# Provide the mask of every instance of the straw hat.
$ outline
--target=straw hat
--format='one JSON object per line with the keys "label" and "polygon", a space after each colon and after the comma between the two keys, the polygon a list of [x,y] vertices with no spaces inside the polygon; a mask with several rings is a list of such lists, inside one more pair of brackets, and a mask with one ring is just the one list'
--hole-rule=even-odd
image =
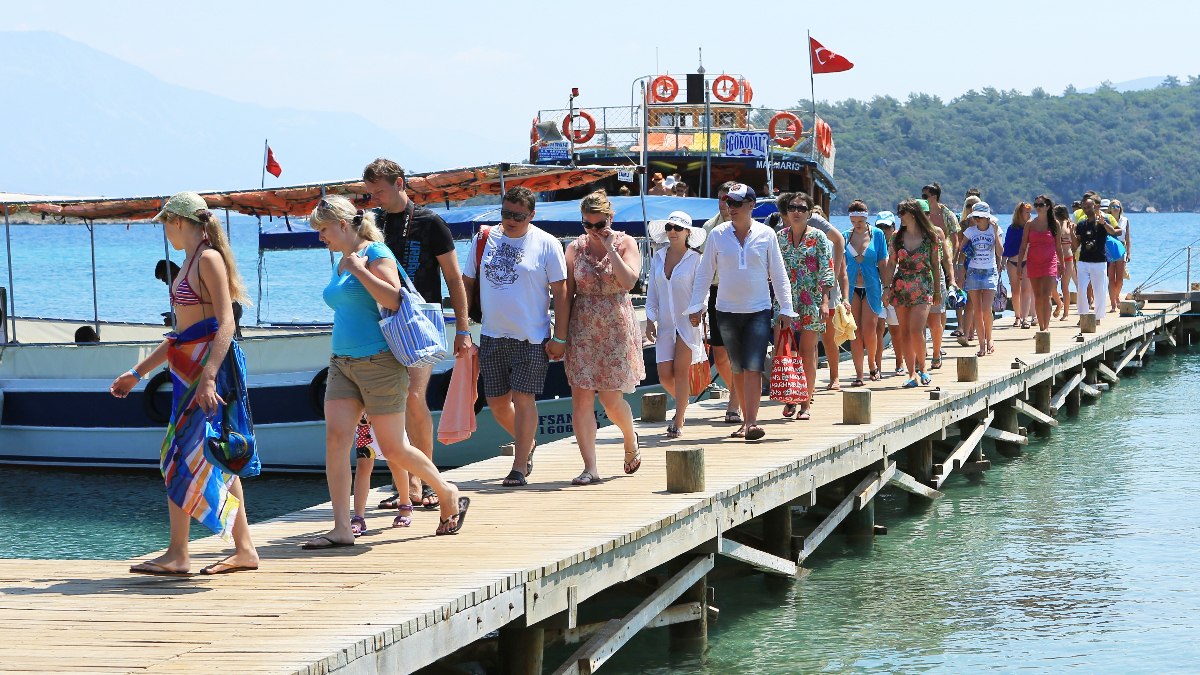
{"label": "straw hat", "polygon": [[698,226],[694,224],[690,215],[683,211],[675,211],[670,213],[667,219],[650,221],[647,227],[647,235],[655,244],[664,244],[668,242],[665,226],[669,223],[678,226],[683,226],[690,229],[687,243],[688,247],[697,248],[706,240],[707,233],[703,226]]}

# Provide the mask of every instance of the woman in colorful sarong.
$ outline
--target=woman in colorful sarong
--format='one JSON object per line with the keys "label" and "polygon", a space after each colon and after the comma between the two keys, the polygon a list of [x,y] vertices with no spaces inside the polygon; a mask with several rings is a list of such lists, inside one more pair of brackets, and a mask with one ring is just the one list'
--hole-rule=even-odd
{"label": "woman in colorful sarong", "polygon": [[245,289],[221,226],[201,196],[185,191],[170,198],[155,220],[162,222],[167,239],[175,250],[187,251],[184,265],[171,286],[170,295],[177,328],[149,356],[111,383],[111,394],[124,399],[137,382],[165,361],[169,366],[173,390],[171,419],[160,452],[160,468],[166,482],[170,523],[170,544],[162,555],[131,567],[129,572],[156,575],[187,575],[190,569],[188,541],[191,517],[234,544],[234,554],[202,569],[201,574],[217,574],[258,569],[259,559],[248,528],[241,479],[230,470],[249,476],[257,474],[257,456],[252,454],[235,467],[217,465],[205,454],[209,422],[224,418],[227,405],[249,420],[245,390],[245,359],[233,338],[235,330],[233,300],[246,300]]}
{"label": "woman in colorful sarong", "polygon": [[[379,326],[379,305],[397,311],[401,303],[399,270],[395,258],[375,224],[374,213],[359,210],[343,196],[325,196],[311,213],[309,223],[330,250],[342,254],[322,297],[333,310],[332,353],[329,366],[324,407],[326,426],[326,471],[335,524],[328,533],[314,537],[302,546],[307,549],[323,549],[354,545],[355,529],[351,513],[351,469],[348,455],[354,444],[356,429],[364,411],[384,456],[432,486],[439,496],[441,519],[435,535],[457,534],[465,520],[469,498],[460,496],[458,488],[444,479],[430,459],[409,443],[405,434],[405,404],[408,386],[408,372],[394,357]],[[360,533],[367,528],[359,523]]]}

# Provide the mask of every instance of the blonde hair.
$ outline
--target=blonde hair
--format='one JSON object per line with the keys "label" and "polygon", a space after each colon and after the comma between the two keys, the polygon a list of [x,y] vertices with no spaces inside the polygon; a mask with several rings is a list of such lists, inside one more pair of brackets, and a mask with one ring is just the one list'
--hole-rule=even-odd
{"label": "blonde hair", "polygon": [[246,304],[250,302],[245,285],[238,271],[236,261],[229,243],[219,221],[213,212],[207,209],[202,209],[195,212],[192,217],[188,217],[173,213],[169,215],[183,221],[201,227],[205,239],[211,248],[217,251],[221,256],[226,268],[227,282],[231,299]]}
{"label": "blonde hair", "polygon": [[581,212],[586,213],[603,214],[609,217],[613,216],[615,212],[604,190],[597,190],[582,199],[580,205]]}
{"label": "blonde hair", "polygon": [[309,216],[310,224],[331,224],[345,222],[351,225],[359,236],[365,240],[375,242],[383,241],[383,235],[375,223],[375,215],[373,211],[365,211],[357,208],[346,197],[338,195],[328,195],[320,200]]}
{"label": "blonde hair", "polygon": [[982,201],[981,198],[975,195],[969,195],[964,202],[964,206],[959,222],[967,220],[974,205]]}

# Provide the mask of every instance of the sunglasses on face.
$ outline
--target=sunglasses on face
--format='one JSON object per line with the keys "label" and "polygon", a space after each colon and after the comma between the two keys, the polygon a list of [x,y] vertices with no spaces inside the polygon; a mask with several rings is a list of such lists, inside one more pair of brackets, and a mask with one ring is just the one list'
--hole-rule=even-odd
{"label": "sunglasses on face", "polygon": [[728,198],[722,198],[721,202],[722,201],[726,204],[728,208],[740,208],[748,202],[740,201]]}
{"label": "sunglasses on face", "polygon": [[671,224],[666,224],[664,228],[666,232],[684,232],[690,230],[690,228],[686,226]]}
{"label": "sunglasses on face", "polygon": [[1036,202],[1032,205],[1037,208],[1044,208],[1049,206],[1047,203],[1043,202]]}
{"label": "sunglasses on face", "polygon": [[804,205],[800,205],[788,204],[785,208],[786,212],[791,213],[802,213],[809,212],[810,208]]}
{"label": "sunglasses on face", "polygon": [[515,222],[522,222],[529,218],[531,214],[512,211],[510,210],[501,210],[500,213],[502,219],[507,220],[511,220]]}
{"label": "sunglasses on face", "polygon": [[582,224],[585,229],[590,230],[594,229],[597,230],[602,230],[609,224],[609,220],[607,218],[603,220],[595,223],[593,223],[582,219]]}

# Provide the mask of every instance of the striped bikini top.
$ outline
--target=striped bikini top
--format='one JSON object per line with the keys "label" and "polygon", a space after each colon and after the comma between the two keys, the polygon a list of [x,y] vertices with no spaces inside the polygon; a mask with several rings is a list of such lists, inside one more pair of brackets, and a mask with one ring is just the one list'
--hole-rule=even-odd
{"label": "striped bikini top", "polygon": [[170,295],[172,304],[176,306],[193,306],[211,304],[202,300],[200,296],[195,292],[188,281],[188,274],[195,261],[200,255],[199,246],[196,251],[190,257],[187,265],[180,275],[178,285],[171,290]]}

